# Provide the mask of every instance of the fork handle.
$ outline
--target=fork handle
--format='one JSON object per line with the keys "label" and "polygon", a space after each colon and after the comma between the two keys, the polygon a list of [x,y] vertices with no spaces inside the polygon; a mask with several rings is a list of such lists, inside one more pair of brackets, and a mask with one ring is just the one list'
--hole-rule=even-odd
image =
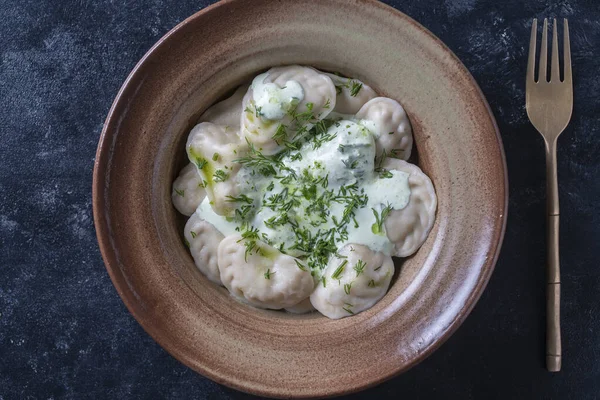
{"label": "fork handle", "polygon": [[547,310],[546,332],[546,366],[548,371],[555,372],[560,371],[562,359],[561,348],[560,311],[560,271],[559,248],[559,205],[557,171],[556,140],[546,144],[547,196],[547,209],[548,213],[547,222]]}

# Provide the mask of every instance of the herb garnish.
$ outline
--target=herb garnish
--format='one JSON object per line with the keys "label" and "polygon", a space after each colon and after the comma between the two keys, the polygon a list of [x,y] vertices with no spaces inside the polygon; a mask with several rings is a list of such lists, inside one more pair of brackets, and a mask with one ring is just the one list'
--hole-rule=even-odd
{"label": "herb garnish", "polygon": [[374,234],[383,234],[383,224],[385,220],[389,214],[392,210],[392,206],[388,203],[382,210],[380,215],[373,207],[372,211],[375,217],[376,221],[372,226],[371,229]]}
{"label": "herb garnish", "polygon": [[343,272],[345,268],[345,265],[349,262],[346,260],[344,260],[338,267],[331,276],[332,279],[341,279],[341,275]]}
{"label": "herb garnish", "polygon": [[195,162],[196,165],[198,169],[202,170],[204,167],[209,162],[206,160],[201,158],[197,158]]}
{"label": "herb garnish", "polygon": [[253,203],[253,199],[244,194],[242,194],[236,197],[232,196],[226,196],[227,200],[225,201],[230,202],[241,202],[251,204]]}
{"label": "herb garnish", "polygon": [[251,154],[233,161],[249,167],[257,169],[261,174],[265,176],[269,176],[276,175],[277,171],[274,167],[281,167],[284,165],[274,157],[266,156],[259,151],[255,149],[254,145],[246,139],[249,146],[249,153]]}
{"label": "herb garnish", "polygon": [[364,268],[366,267],[366,263],[361,260],[358,260],[358,261],[354,267],[353,268],[356,272],[356,277],[357,277],[362,273],[364,272]]}
{"label": "herb garnish", "polygon": [[216,170],[213,176],[214,178],[214,182],[222,182],[226,181],[229,177],[229,174],[224,171],[220,169],[218,170]]}
{"label": "herb garnish", "polygon": [[280,124],[277,129],[275,133],[272,138],[278,143],[276,144],[280,144],[280,141],[286,138],[287,137],[287,133],[286,126],[282,124]]}
{"label": "herb garnish", "polygon": [[362,88],[363,84],[359,82],[352,80],[354,81],[351,81],[350,95],[353,97],[356,97]]}
{"label": "herb garnish", "polygon": [[270,280],[271,277],[274,273],[275,275],[275,272],[271,272],[270,269],[266,269],[268,270],[264,273],[265,280],[266,279]]}
{"label": "herb garnish", "polygon": [[351,288],[352,286],[352,282],[349,284],[344,284],[344,290],[347,295],[351,294],[350,293]]}
{"label": "herb garnish", "polygon": [[386,179],[393,178],[393,173],[386,169],[382,169],[382,170],[379,175],[381,177],[379,178]]}

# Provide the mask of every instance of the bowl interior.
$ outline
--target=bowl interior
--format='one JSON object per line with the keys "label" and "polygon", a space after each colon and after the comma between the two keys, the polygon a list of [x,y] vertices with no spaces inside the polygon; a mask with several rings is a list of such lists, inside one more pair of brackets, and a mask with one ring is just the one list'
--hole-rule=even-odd
{"label": "bowl interior", "polygon": [[[480,91],[465,68],[435,37],[404,15],[375,1],[349,2],[344,0],[310,1],[229,0],[212,6],[182,23],[158,43],[138,65],[121,90],[106,121],[98,151],[94,179],[94,214],[102,254],[117,290],[137,320],[164,347],[185,364],[219,382],[249,392],[271,396],[320,396],[341,394],[381,382],[422,360],[452,332],[470,311],[491,274],[504,231],[506,203],[506,173],[502,147],[494,120]],[[296,316],[276,311],[259,310],[236,302],[225,289],[212,284],[196,269],[180,237],[184,220],[170,204],[171,184],[185,161],[184,145],[189,131],[208,106],[260,71],[275,65],[304,64],[362,79],[382,95],[401,101],[411,119],[420,166],[433,180],[438,197],[437,220],[428,240],[416,255],[397,264],[400,271],[386,296],[372,308],[351,318],[333,321],[316,314]]]}

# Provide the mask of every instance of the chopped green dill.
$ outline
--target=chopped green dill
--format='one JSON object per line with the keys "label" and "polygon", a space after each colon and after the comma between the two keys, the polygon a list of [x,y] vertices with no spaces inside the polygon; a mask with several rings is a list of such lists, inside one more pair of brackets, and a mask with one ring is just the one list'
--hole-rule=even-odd
{"label": "chopped green dill", "polygon": [[342,93],[343,89],[344,86],[340,85],[335,85],[336,93],[338,95]]}
{"label": "chopped green dill", "polygon": [[321,281],[323,285],[323,287],[326,287],[326,277],[324,276],[322,276]]}
{"label": "chopped green dill", "polygon": [[235,210],[235,217],[237,220],[244,221],[247,219],[251,212],[254,208],[252,205],[244,205],[239,208]]}
{"label": "chopped green dill", "polygon": [[287,137],[287,133],[286,126],[280,123],[274,135],[272,136],[273,140],[279,144],[281,143],[279,142]]}
{"label": "chopped green dill", "polygon": [[341,275],[343,272],[345,268],[345,266],[348,262],[347,260],[343,260],[342,262],[334,272],[331,276],[332,279],[341,279]]}
{"label": "chopped green dill", "polygon": [[274,183],[273,181],[267,186],[266,191],[270,191],[274,189]]}
{"label": "chopped green dill", "polygon": [[243,229],[243,233],[242,231],[241,236],[243,239],[252,240],[258,240],[259,238],[259,230],[256,228],[249,226],[251,227],[244,227],[247,229]]}
{"label": "chopped green dill", "polygon": [[230,202],[237,202],[244,203],[253,204],[253,199],[244,194],[242,194],[236,197],[232,196],[226,196],[227,200],[225,201]]}
{"label": "chopped green dill", "polygon": [[322,146],[323,143],[331,141],[337,137],[337,134],[331,134],[328,133],[324,134],[319,137],[315,137],[314,141],[313,142],[313,150],[317,149]]}
{"label": "chopped green dill", "polygon": [[265,280],[266,279],[270,280],[271,277],[274,273],[275,275],[275,272],[271,272],[270,269],[266,269],[268,270],[264,273]]}
{"label": "chopped green dill", "polygon": [[400,153],[404,153],[406,151],[402,149],[392,149],[391,152],[392,156],[396,158],[398,158],[400,157]]}
{"label": "chopped green dill", "polygon": [[325,109],[329,109],[331,107],[331,103],[330,99],[327,99],[327,100],[323,107]]}
{"label": "chopped green dill", "polygon": [[353,97],[356,97],[362,88],[363,86],[363,84],[359,82],[355,81],[351,81],[350,95]]}
{"label": "chopped green dill", "polygon": [[390,135],[392,135],[396,132],[392,131],[387,133]]}
{"label": "chopped green dill", "polygon": [[190,243],[185,237],[184,239],[184,243],[186,246],[186,247],[190,248]]}
{"label": "chopped green dill", "polygon": [[392,210],[392,206],[388,203],[382,210],[380,215],[373,207],[372,211],[375,217],[376,221],[372,226],[371,229],[374,234],[384,234],[383,229],[383,224],[385,220],[389,214]]}
{"label": "chopped green dill", "polygon": [[303,138],[307,132],[309,132],[308,128],[306,125],[302,125],[298,127],[297,128],[292,138],[292,140],[296,139],[297,138]]}
{"label": "chopped green dill", "polygon": [[306,267],[296,259],[295,258],[295,262],[299,269],[301,269],[303,271],[307,271]]}
{"label": "chopped green dill", "polygon": [[182,196],[180,197],[184,197],[185,195],[185,190],[181,189],[183,190],[179,190],[175,188],[174,189],[177,195]]}
{"label": "chopped green dill", "polygon": [[366,266],[366,264],[364,261],[360,260],[358,260],[358,262],[356,264],[353,268],[356,272],[356,277],[357,277],[362,273],[363,273]]}
{"label": "chopped green dill", "polygon": [[372,278],[368,283],[368,287],[375,287],[376,285],[374,280]]}
{"label": "chopped green dill", "polygon": [[307,122],[315,119],[314,115],[312,111],[314,106],[314,104],[309,102],[305,105],[307,109],[308,110],[300,113],[297,113],[294,109],[292,112],[292,117],[294,121],[299,122]]}
{"label": "chopped green dill", "polygon": [[383,163],[387,157],[387,152],[386,154],[385,148],[380,156],[378,158],[376,155],[375,160],[375,172],[381,172],[383,169],[382,164],[383,166]]}
{"label": "chopped green dill", "polygon": [[344,284],[344,290],[347,295],[349,295],[351,290],[352,284],[352,282],[348,284]]}
{"label": "chopped green dill", "polygon": [[212,157],[213,162],[214,161],[218,161],[218,160],[220,156],[219,154],[215,152]]}
{"label": "chopped green dill", "polygon": [[264,221],[265,226],[269,228],[274,230],[278,226],[282,226],[290,222],[288,218],[287,214],[282,214],[278,216],[273,216],[268,219]]}
{"label": "chopped green dill", "polygon": [[245,157],[234,160],[234,162],[239,163],[248,167],[257,169],[261,174],[265,176],[269,176],[276,175],[277,171],[275,167],[282,168],[283,164],[277,158],[273,157],[266,156],[256,149],[252,143],[246,138],[246,141],[249,147],[249,154]]}
{"label": "chopped green dill", "polygon": [[292,142],[292,141],[283,140],[283,143],[286,148],[290,150],[299,150],[301,146],[301,142],[298,140]]}
{"label": "chopped green dill", "polygon": [[213,176],[214,180],[214,182],[222,182],[226,181],[229,177],[229,174],[224,171],[219,169],[220,170],[216,170]]}
{"label": "chopped green dill", "polygon": [[191,236],[192,238],[196,238],[197,237],[197,233],[193,231],[190,231]]}
{"label": "chopped green dill", "polygon": [[293,154],[295,155],[290,156],[290,159],[293,161],[301,161],[303,157],[301,153],[297,152],[299,153]]}
{"label": "chopped green dill", "polygon": [[345,307],[342,307],[344,308],[342,309],[350,314],[354,315],[354,312],[349,308],[353,305],[350,305],[346,303]]}
{"label": "chopped green dill", "polygon": [[201,170],[205,167],[208,162],[208,161],[202,158],[196,158],[195,163],[198,169]]}
{"label": "chopped green dill", "polygon": [[306,186],[301,188],[301,191],[303,195],[306,200],[311,200],[315,198],[317,194],[317,186],[313,185],[309,185],[311,186]]}
{"label": "chopped green dill", "polygon": [[347,168],[351,169],[355,169],[357,168],[359,164],[359,160],[355,160],[351,162],[350,162],[346,160],[341,160],[342,162],[346,167]]}
{"label": "chopped green dill", "polygon": [[256,253],[257,253],[259,249],[256,241],[254,240],[248,240],[244,242],[245,248],[245,253],[244,258],[247,263],[247,257],[252,254],[252,250]]}
{"label": "chopped green dill", "polygon": [[280,192],[272,195],[268,197],[266,202],[263,203],[263,206],[270,208],[275,211],[283,205],[288,197],[289,191],[290,190],[286,187]]}
{"label": "chopped green dill", "polygon": [[381,179],[382,178],[385,179],[393,178],[393,174],[389,170],[383,169],[382,170],[379,175]]}

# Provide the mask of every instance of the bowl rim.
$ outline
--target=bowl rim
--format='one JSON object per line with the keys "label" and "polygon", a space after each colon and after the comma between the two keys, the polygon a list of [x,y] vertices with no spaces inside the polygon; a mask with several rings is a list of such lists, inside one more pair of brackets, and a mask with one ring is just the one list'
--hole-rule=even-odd
{"label": "bowl rim", "polygon": [[[185,26],[217,9],[244,0],[220,0],[196,12],[179,23],[156,42],[135,65],[120,88],[109,110],[100,135],[93,168],[92,195],[93,217],[99,247],[105,267],[116,290],[130,313],[148,334],[165,350],[176,359],[194,371],[218,383],[243,392],[268,397],[276,397],[281,391],[266,392],[246,385],[242,381],[217,376],[198,363],[193,363],[188,354],[177,349],[156,330],[147,324],[136,314],[133,303],[128,301],[112,261],[114,255],[111,249],[110,233],[106,221],[103,217],[105,188],[104,183],[107,161],[113,136],[108,130],[109,123],[114,120],[117,107],[124,101],[123,93],[138,76],[139,69],[160,48],[167,45],[170,38]],[[508,172],[504,147],[498,126],[492,110],[480,87],[470,72],[453,51],[434,34],[411,17],[389,5],[376,0],[359,0],[359,2],[372,7],[378,7],[418,29],[439,45],[465,75],[474,89],[475,93],[486,109],[495,133],[500,153],[503,176],[503,190],[501,224],[496,245],[490,248],[493,255],[483,263],[481,278],[473,288],[463,307],[449,326],[446,332],[407,363],[382,375],[378,378],[356,387],[330,392],[324,397],[334,397],[358,392],[378,385],[405,372],[427,358],[454,334],[474,308],[487,285],[495,268],[503,243],[508,216],[508,203],[509,197]],[[312,398],[317,397],[310,395],[293,395],[293,398]]]}

